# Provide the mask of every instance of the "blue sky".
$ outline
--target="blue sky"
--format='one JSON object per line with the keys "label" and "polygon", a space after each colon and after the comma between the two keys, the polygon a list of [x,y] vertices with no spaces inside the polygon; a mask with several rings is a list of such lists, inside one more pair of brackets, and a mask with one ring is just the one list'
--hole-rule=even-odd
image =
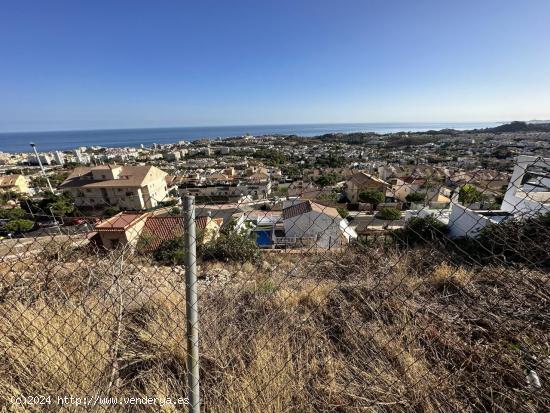
{"label": "blue sky", "polygon": [[0,131],[13,131],[173,126],[335,122],[492,121],[550,117],[550,0],[459,0],[364,0],[192,1],[30,1],[3,1],[0,17]]}

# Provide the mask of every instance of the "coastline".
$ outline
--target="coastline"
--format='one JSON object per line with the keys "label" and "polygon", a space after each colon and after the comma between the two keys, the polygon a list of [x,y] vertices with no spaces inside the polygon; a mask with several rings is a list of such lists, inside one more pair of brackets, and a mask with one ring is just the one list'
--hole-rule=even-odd
{"label": "coastline", "polygon": [[128,147],[150,146],[154,143],[165,144],[206,139],[226,138],[250,134],[254,136],[271,135],[295,135],[305,137],[317,136],[329,133],[352,133],[356,132],[385,134],[403,132],[420,132],[447,129],[466,130],[498,126],[501,122],[400,122],[398,123],[351,123],[256,125],[217,126],[207,127],[184,127],[162,128],[77,130],[33,132],[12,132],[0,133],[0,151],[7,152],[29,152],[29,142],[35,142],[40,151],[71,150],[81,146]]}

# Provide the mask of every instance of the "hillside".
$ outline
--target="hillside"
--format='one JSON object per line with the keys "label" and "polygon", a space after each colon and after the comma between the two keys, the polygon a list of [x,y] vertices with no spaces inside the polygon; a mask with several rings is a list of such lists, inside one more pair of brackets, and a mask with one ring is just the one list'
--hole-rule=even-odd
{"label": "hillside", "polygon": [[[436,248],[420,247],[416,249],[355,249],[331,254],[267,254],[259,264],[204,263],[200,268],[201,370],[204,412],[314,412],[321,411],[350,412],[549,411],[550,389],[544,382],[550,377],[549,349],[550,331],[548,273],[514,265],[464,266]],[[181,267],[154,267],[150,261],[118,251],[107,255],[45,250],[40,263],[32,259],[14,264],[2,263],[3,281],[0,296],[0,355],[0,408],[11,406],[7,411],[58,412],[58,404],[15,408],[7,400],[19,394],[138,396],[175,396],[185,391],[185,307]],[[110,406],[108,411],[131,412],[175,411],[169,406]],[[532,369],[544,380],[542,389],[527,383],[526,375]],[[66,411],[90,411],[84,408]]]}
{"label": "hillside", "polygon": [[504,124],[496,127],[483,129],[481,131],[490,133],[515,132],[550,132],[550,123],[543,123],[539,122],[535,123],[527,122],[515,121],[510,123]]}

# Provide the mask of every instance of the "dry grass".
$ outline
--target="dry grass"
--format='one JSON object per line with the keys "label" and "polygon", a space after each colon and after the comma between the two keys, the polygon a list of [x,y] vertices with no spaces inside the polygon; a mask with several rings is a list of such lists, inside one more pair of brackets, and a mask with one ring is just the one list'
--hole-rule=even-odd
{"label": "dry grass", "polygon": [[[519,268],[465,268],[452,264],[434,250],[381,253],[373,250],[341,254],[284,257],[278,253],[257,266],[208,264],[201,271],[225,270],[232,275],[230,283],[200,285],[202,395],[205,412],[427,412],[482,411],[533,412],[550,410],[549,313],[548,274]],[[168,268],[152,268],[147,261],[117,253],[107,257],[92,256],[71,262],[53,261],[16,266],[19,272],[3,271],[0,299],[0,411],[17,412],[60,412],[59,405],[19,407],[9,402],[12,395],[40,395],[177,397],[185,394],[185,306],[181,272]],[[168,406],[122,406],[99,409],[67,407],[63,411],[173,412],[183,410]],[[525,371],[535,369],[542,380],[542,389],[533,389],[526,384]]]}

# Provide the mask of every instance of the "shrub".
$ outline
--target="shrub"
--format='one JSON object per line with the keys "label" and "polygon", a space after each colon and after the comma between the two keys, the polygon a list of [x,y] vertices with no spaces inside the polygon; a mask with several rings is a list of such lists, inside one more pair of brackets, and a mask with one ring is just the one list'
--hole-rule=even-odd
{"label": "shrub", "polygon": [[259,281],[256,286],[256,291],[261,294],[270,295],[271,295],[277,291],[277,287],[273,281],[269,279],[265,278],[267,279],[259,280]]}
{"label": "shrub", "polygon": [[431,215],[423,218],[419,217],[413,217],[407,221],[403,229],[394,231],[394,235],[398,243],[409,246],[426,244],[435,241],[443,239],[446,229],[445,225],[434,217]]}
{"label": "shrub", "polygon": [[385,220],[396,220],[401,218],[401,212],[397,209],[393,207],[385,207],[387,208],[382,208],[376,215],[376,217]]}
{"label": "shrub", "polygon": [[13,232],[17,233],[24,232],[31,230],[34,226],[34,222],[30,220],[24,219],[16,219],[8,222],[5,226],[5,230],[9,232]]}
{"label": "shrub", "polygon": [[120,208],[118,207],[109,207],[104,211],[104,215],[107,217],[111,217],[119,213],[120,212]]}
{"label": "shrub", "polygon": [[256,262],[260,256],[259,249],[255,241],[248,236],[231,231],[232,232],[223,233],[217,238],[211,242],[202,246],[202,258],[206,260],[231,261],[244,263],[245,262]]}
{"label": "shrub", "polygon": [[[197,234],[197,256],[205,261],[248,262],[256,262],[260,256],[259,249],[254,240],[245,235],[234,232],[221,233],[217,238],[207,243],[203,243],[204,234],[200,230]],[[172,239],[163,241],[153,254],[155,260],[165,265],[184,265],[185,255],[184,251],[185,245],[183,236]]]}
{"label": "shrub", "polygon": [[169,200],[163,201],[159,203],[161,205],[165,207],[174,206],[178,205],[178,200],[176,199],[171,199]]}
{"label": "shrub", "polygon": [[4,205],[7,204],[8,201],[13,200],[18,200],[21,196],[21,195],[17,193],[12,191],[7,191],[9,192],[0,192],[0,205]]}
{"label": "shrub", "polygon": [[283,196],[288,196],[288,186],[278,185],[273,190],[274,195]]}
{"label": "shrub", "polygon": [[175,206],[171,208],[169,212],[170,215],[180,215],[181,213],[181,208]]}
{"label": "shrub", "polygon": [[185,257],[184,252],[184,241],[183,237],[179,237],[163,241],[158,248],[154,251],[153,255],[154,259],[162,264],[167,265],[183,265]]}
{"label": "shrub", "polygon": [[550,212],[523,220],[510,220],[496,224],[489,224],[481,230],[477,239],[471,239],[467,240],[468,245],[467,252],[474,255],[483,260],[491,260],[508,262],[525,263],[538,266],[550,267],[550,258],[548,254],[550,250]]}
{"label": "shrub", "polygon": [[345,219],[346,218],[349,216],[349,212],[346,208],[342,207],[336,207],[336,209],[341,217]]}
{"label": "shrub", "polygon": [[40,253],[40,257],[49,261],[55,260],[56,261],[63,261],[67,260],[75,255],[77,251],[72,243],[67,241],[57,241],[54,239],[44,245]]}

